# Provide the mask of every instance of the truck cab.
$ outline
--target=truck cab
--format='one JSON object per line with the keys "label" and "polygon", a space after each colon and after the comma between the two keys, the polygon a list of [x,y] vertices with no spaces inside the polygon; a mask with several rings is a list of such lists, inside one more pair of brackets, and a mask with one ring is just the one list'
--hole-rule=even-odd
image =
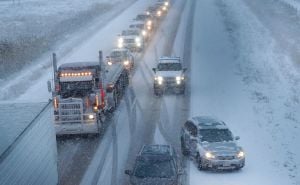
{"label": "truck cab", "polygon": [[155,95],[159,95],[163,94],[163,92],[167,90],[171,90],[176,93],[180,94],[184,94],[185,90],[185,83],[186,79],[185,74],[186,68],[183,68],[179,57],[161,57],[158,61],[157,67],[153,68],[154,74],[155,72],[154,81],[154,93]]}
{"label": "truck cab", "polygon": [[62,64],[57,68],[56,54],[53,54],[53,67],[54,75],[53,80],[54,88],[51,88],[51,82],[48,80],[48,89],[52,94],[54,118],[54,123],[56,131],[56,135],[85,134],[99,134],[101,130],[102,124],[107,114],[115,110],[125,92],[125,90],[129,83],[129,73],[122,64],[118,63],[107,68],[102,58],[102,53],[100,50],[99,55],[99,62],[74,62]]}

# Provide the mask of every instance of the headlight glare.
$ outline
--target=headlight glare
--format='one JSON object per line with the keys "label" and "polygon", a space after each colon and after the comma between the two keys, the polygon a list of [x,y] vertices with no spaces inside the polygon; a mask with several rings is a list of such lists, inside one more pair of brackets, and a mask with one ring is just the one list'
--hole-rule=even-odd
{"label": "headlight glare", "polygon": [[89,116],[88,114],[88,118],[91,120],[95,118],[93,114],[90,114]]}
{"label": "headlight glare", "polygon": [[244,158],[245,157],[245,153],[243,151],[239,151],[237,155],[238,158]]}
{"label": "headlight glare", "polygon": [[206,159],[214,159],[216,157],[210,152],[206,152],[205,155]]}

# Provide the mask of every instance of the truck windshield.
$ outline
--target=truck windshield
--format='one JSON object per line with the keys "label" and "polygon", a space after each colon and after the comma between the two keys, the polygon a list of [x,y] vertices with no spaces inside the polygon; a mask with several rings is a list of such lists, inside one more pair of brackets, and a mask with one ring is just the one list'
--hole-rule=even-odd
{"label": "truck windshield", "polygon": [[60,83],[61,87],[61,95],[63,98],[74,97],[84,97],[89,94],[91,93],[93,85],[92,81],[78,81],[74,82],[62,82]]}
{"label": "truck windshield", "polygon": [[207,142],[211,143],[216,142],[233,141],[233,138],[231,132],[227,129],[200,129],[200,137],[202,142]]}
{"label": "truck windshield", "polygon": [[180,63],[161,63],[159,64],[158,65],[158,71],[178,71],[182,70],[182,67]]}

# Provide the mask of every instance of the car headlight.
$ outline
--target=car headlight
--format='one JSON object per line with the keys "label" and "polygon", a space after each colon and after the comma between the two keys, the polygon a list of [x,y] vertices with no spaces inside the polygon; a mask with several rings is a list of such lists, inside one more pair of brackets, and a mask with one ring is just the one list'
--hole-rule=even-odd
{"label": "car headlight", "polygon": [[127,60],[122,63],[126,66],[129,65],[129,61]]}
{"label": "car headlight", "polygon": [[205,155],[206,159],[214,159],[216,157],[210,152],[206,152]]}
{"label": "car headlight", "polygon": [[164,5],[167,6],[169,5],[169,2],[165,2]]}
{"label": "car headlight", "polygon": [[88,119],[92,120],[96,117],[92,114],[90,114],[89,116],[88,114]]}
{"label": "car headlight", "polygon": [[147,33],[144,29],[142,32],[143,37],[144,36],[148,35],[147,34]]}
{"label": "car headlight", "polygon": [[160,76],[158,77],[157,78],[158,81],[163,81],[163,77]]}
{"label": "car headlight", "polygon": [[123,43],[124,41],[124,39],[123,38],[119,38],[118,41],[118,43]]}
{"label": "car headlight", "polygon": [[148,11],[145,13],[148,15],[150,15],[150,12]]}
{"label": "car headlight", "polygon": [[151,26],[152,25],[152,21],[150,20],[148,21],[147,22],[147,26]]}
{"label": "car headlight", "polygon": [[178,75],[176,78],[176,81],[180,81],[181,79],[180,75],[179,77]]}
{"label": "car headlight", "polygon": [[135,40],[136,43],[140,43],[141,41],[140,37],[136,37]]}
{"label": "car headlight", "polygon": [[110,66],[113,64],[111,63],[113,62],[109,61],[106,63]]}
{"label": "car headlight", "polygon": [[165,12],[167,9],[167,7],[165,6],[162,8]]}
{"label": "car headlight", "polygon": [[237,157],[240,158],[244,158],[245,157],[245,153],[242,151],[240,151],[237,153]]}
{"label": "car headlight", "polygon": [[161,10],[157,11],[157,16],[161,16],[161,11],[159,11]]}

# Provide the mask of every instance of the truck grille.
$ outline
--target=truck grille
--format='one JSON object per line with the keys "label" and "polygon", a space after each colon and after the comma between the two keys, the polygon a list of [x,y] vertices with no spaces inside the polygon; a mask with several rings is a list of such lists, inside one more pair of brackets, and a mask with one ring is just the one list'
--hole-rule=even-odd
{"label": "truck grille", "polygon": [[81,99],[76,99],[74,100],[66,100],[66,102],[62,101],[59,104],[59,108],[58,121],[64,123],[70,122],[71,123],[77,122],[82,122],[83,120],[83,103]]}

